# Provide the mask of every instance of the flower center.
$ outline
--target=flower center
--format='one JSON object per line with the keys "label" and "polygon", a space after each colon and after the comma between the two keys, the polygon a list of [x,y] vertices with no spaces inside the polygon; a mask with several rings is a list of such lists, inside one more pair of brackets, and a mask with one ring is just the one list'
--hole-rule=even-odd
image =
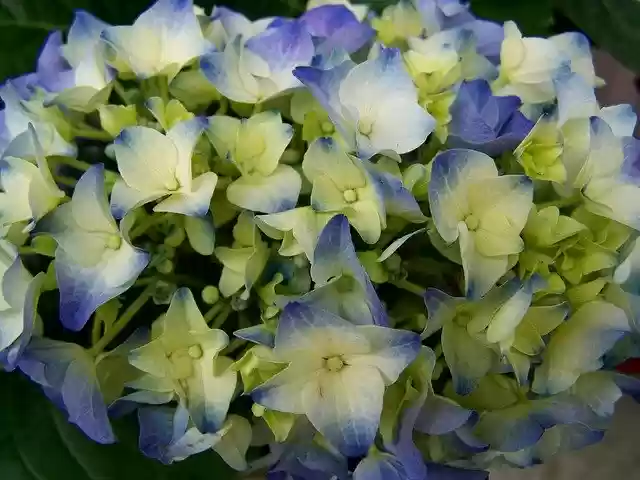
{"label": "flower center", "polygon": [[371,134],[373,130],[373,121],[369,119],[366,118],[362,119],[358,122],[358,130],[362,135],[367,136],[371,135]]}
{"label": "flower center", "polygon": [[333,124],[329,121],[323,121],[321,124],[321,129],[322,133],[326,134],[330,134],[334,132],[334,128]]}
{"label": "flower center", "polygon": [[165,185],[168,191],[175,191],[179,189],[180,185],[178,181],[174,176],[172,179],[168,181]]}
{"label": "flower center", "polygon": [[203,351],[201,345],[198,344],[194,344],[188,348],[188,354],[191,358],[196,359],[201,359],[203,355]]}
{"label": "flower center", "polygon": [[325,368],[330,371],[333,372],[337,372],[341,370],[344,366],[344,363],[340,356],[333,356],[335,357],[330,357],[325,360]]}
{"label": "flower center", "polygon": [[120,235],[116,234],[111,234],[108,238],[106,242],[106,247],[109,249],[114,250],[118,250],[120,247],[122,243],[122,239]]}
{"label": "flower center", "polygon": [[353,189],[348,189],[343,192],[343,196],[344,200],[348,203],[352,203],[356,201],[358,197],[357,192]]}
{"label": "flower center", "polygon": [[479,221],[478,217],[473,214],[470,214],[465,218],[465,222],[467,226],[470,231],[475,231],[479,226]]}

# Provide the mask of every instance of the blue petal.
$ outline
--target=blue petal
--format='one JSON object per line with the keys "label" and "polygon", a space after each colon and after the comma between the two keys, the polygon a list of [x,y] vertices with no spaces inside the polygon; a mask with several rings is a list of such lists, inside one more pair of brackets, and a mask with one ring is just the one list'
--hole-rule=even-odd
{"label": "blue petal", "polygon": [[415,427],[417,430],[430,435],[439,435],[453,431],[457,429],[467,422],[470,417],[472,412],[464,408],[447,398],[435,395],[429,395],[426,399],[424,404],[416,421]]}
{"label": "blue petal", "polygon": [[301,17],[302,22],[313,37],[322,39],[317,46],[318,53],[325,54],[337,49],[342,49],[352,54],[375,36],[375,31],[368,25],[359,21],[349,9],[342,5],[324,5],[310,10]]}
{"label": "blue petal", "polygon": [[314,253],[311,274],[313,281],[319,286],[326,284],[333,278],[347,274],[356,279],[363,291],[366,303],[371,313],[371,323],[383,326],[388,325],[388,318],[384,306],[378,297],[374,287],[359,260],[352,242],[348,220],[342,215],[337,215],[332,218],[320,233]]}
{"label": "blue petal", "polygon": [[109,264],[102,263],[92,268],[86,268],[75,263],[72,255],[60,249],[56,252],[55,267],[57,281],[60,293],[60,320],[65,327],[77,331],[82,329],[93,312],[101,305],[121,294],[128,289],[149,262],[149,254],[130,247],[123,242],[122,248],[131,248],[130,252],[125,255],[121,255],[117,262],[112,259]]}
{"label": "blue petal", "polygon": [[[18,338],[5,350],[0,353],[0,360],[3,366],[6,370],[11,371],[15,369],[30,341],[36,324],[38,304],[42,286],[45,279],[45,273],[40,273],[32,279],[27,288],[25,295],[22,313],[22,332]],[[23,268],[19,260],[16,260],[10,269],[6,271],[3,280],[11,281],[12,269]],[[0,315],[0,321],[4,320],[1,314],[11,312],[2,312]]]}
{"label": "blue petal", "polygon": [[344,137],[349,139],[349,132],[342,114],[342,110],[339,95],[339,86],[342,81],[353,68],[354,64],[350,59],[333,68],[328,70],[310,67],[296,67],[293,73],[304,85],[308,87],[313,95],[327,112],[330,118],[339,129]]}
{"label": "blue petal", "polygon": [[39,84],[48,91],[53,92],[59,92],[74,85],[73,75],[69,64],[62,55],[62,49],[63,43],[61,31],[55,31],[50,34],[45,43],[38,58],[37,65],[37,76]]}
{"label": "blue petal", "polygon": [[31,341],[18,365],[20,370],[41,386],[48,397],[68,414],[69,421],[77,425],[87,436],[100,443],[112,443],[116,440],[107,415],[107,409],[103,400],[95,373],[94,359],[80,346],[44,338],[36,337]]}
{"label": "blue petal", "polygon": [[265,325],[261,324],[237,330],[234,332],[234,336],[258,344],[267,346],[272,348],[274,346],[275,336],[273,332],[268,329]]}
{"label": "blue petal", "polygon": [[407,480],[408,478],[403,465],[394,457],[388,454],[378,452],[368,456],[360,462],[353,473],[353,480]]}
{"label": "blue petal", "polygon": [[315,49],[311,37],[302,24],[297,21],[292,21],[273,28],[269,28],[264,32],[253,37],[246,42],[246,48],[261,57],[269,66],[272,75],[284,72],[288,73],[298,66],[309,65],[314,55]]}
{"label": "blue petal", "polygon": [[410,191],[405,188],[401,180],[390,173],[379,171],[373,168],[369,168],[368,170],[382,195],[384,200],[386,212],[391,215],[400,217],[415,223],[420,223],[426,221],[426,218],[422,212],[420,206]]}

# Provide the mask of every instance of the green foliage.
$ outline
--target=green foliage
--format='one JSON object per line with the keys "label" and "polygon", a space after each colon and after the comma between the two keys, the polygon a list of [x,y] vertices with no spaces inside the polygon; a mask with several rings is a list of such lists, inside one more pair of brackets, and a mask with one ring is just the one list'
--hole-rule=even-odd
{"label": "green foliage", "polygon": [[116,422],[114,426],[120,442],[113,445],[100,445],[87,438],[73,425],[68,423],[64,415],[32,384],[18,374],[4,374],[0,375],[0,471],[6,480],[138,480],[152,478],[156,480],[203,480],[213,478],[232,479],[236,474],[212,451],[197,455],[171,466],[166,466],[145,457],[137,449],[137,428],[134,417]]}
{"label": "green foliage", "polygon": [[640,1],[636,0],[556,0],[558,8],[582,30],[599,46],[611,54],[635,73],[640,73],[640,57],[638,53],[640,46]]}

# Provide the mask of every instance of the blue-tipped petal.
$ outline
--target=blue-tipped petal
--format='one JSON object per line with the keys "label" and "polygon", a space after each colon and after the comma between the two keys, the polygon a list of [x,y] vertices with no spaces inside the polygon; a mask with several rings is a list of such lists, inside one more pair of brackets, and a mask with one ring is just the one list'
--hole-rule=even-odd
{"label": "blue-tipped petal", "polygon": [[83,267],[74,261],[73,255],[62,250],[57,251],[55,260],[57,281],[60,292],[60,320],[65,327],[77,331],[82,329],[91,315],[98,307],[127,290],[149,262],[149,255],[131,246],[124,240],[119,250],[105,262],[100,263],[94,267]]}
{"label": "blue-tipped petal", "polygon": [[[331,279],[346,275],[353,277],[359,284],[365,299],[366,305],[370,312],[370,323],[384,326],[388,325],[388,319],[385,309],[376,292],[366,272],[362,266],[357,256],[351,239],[349,223],[345,216],[337,215],[331,219],[320,233],[313,256],[314,260],[311,269],[311,275],[316,285],[321,287],[327,284]],[[308,295],[314,295],[313,291]]]}
{"label": "blue-tipped petal", "polygon": [[467,422],[471,415],[471,411],[462,407],[452,400],[438,395],[429,395],[425,400],[425,402],[416,421],[415,427],[417,430],[430,435],[440,435],[451,432],[457,429]]}
{"label": "blue-tipped petal", "polygon": [[227,199],[233,204],[252,211],[264,213],[277,213],[295,208],[301,188],[302,182],[300,175],[291,166],[280,164],[270,176],[263,176],[259,174],[242,176],[227,187]]}
{"label": "blue-tipped petal", "polygon": [[261,324],[237,330],[234,332],[234,336],[257,344],[267,346],[273,348],[275,340],[275,336],[273,332],[268,329],[265,325]]}
{"label": "blue-tipped petal", "polygon": [[357,51],[375,36],[375,31],[367,24],[359,21],[349,9],[342,5],[325,5],[310,10],[301,17],[301,21],[312,36],[319,40],[317,47],[320,54],[328,53],[336,49],[342,49],[350,53]]}
{"label": "blue-tipped petal", "polygon": [[21,371],[43,387],[45,394],[60,408],[66,411],[70,422],[76,424],[85,434],[98,443],[112,443],[116,440],[107,415],[107,410],[102,397],[95,372],[94,359],[80,346],[44,338],[36,337],[31,341],[18,365]]}

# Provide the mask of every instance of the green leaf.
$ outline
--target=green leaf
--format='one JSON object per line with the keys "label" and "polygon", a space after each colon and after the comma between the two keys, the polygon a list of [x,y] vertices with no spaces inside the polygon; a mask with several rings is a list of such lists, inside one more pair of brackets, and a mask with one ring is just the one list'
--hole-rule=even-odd
{"label": "green leaf", "polygon": [[523,33],[528,36],[546,36],[550,34],[553,21],[552,0],[471,0],[471,8],[474,14],[482,18],[500,23],[510,20],[516,22]]}
{"label": "green leaf", "polygon": [[607,51],[636,73],[640,72],[640,57],[638,53],[640,46],[640,0],[555,0],[558,8],[601,48]]}
{"label": "green leaf", "polygon": [[208,480],[212,478],[233,479],[235,474],[214,451],[205,452],[170,466],[166,466],[145,457],[137,449],[137,427],[134,417],[113,424],[120,442],[113,445],[101,445],[92,441],[73,425],[68,423],[64,415],[43,396],[38,387],[19,375],[2,373],[0,377],[0,471],[3,478],[14,480],[138,480],[150,478],[157,480]]}

